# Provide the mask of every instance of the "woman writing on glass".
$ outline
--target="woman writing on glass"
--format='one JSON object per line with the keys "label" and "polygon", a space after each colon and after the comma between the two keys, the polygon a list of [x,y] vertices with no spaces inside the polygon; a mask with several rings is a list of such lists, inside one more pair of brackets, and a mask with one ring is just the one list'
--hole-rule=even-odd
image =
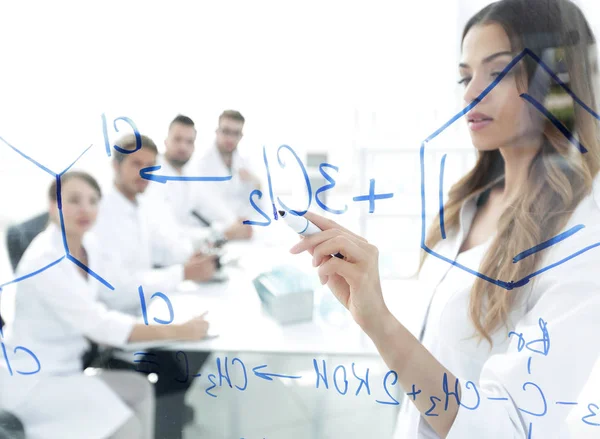
{"label": "woman writing on glass", "polygon": [[17,268],[17,278],[24,278],[17,283],[14,320],[4,329],[4,346],[11,355],[9,361],[0,362],[0,406],[15,414],[24,424],[27,438],[64,438],[69,437],[102,438],[154,438],[154,398],[151,386],[145,377],[135,372],[102,370],[98,376],[85,376],[82,372],[82,358],[90,346],[89,340],[111,346],[122,346],[129,342],[172,339],[197,340],[207,335],[208,323],[201,317],[179,324],[148,326],[123,313],[109,310],[97,300],[98,290],[105,287],[87,271],[66,258],[33,276],[26,277],[60,259],[65,254],[60,216],[62,210],[66,243],[72,256],[100,277],[107,262],[100,259],[98,243],[87,233],[95,222],[102,191],[95,179],[86,173],[71,171],[61,177],[61,195],[62,207],[59,211],[56,181],[51,186],[49,192],[50,224],[30,243]]}
{"label": "woman writing on glass", "polygon": [[[584,334],[600,334],[600,281],[597,277],[600,235],[600,150],[593,83],[596,69],[594,36],[580,9],[568,0],[503,0],[487,6],[468,21],[463,33],[459,72],[464,89],[465,117],[478,158],[474,168],[453,186],[444,208],[446,236],[442,238],[439,215],[429,230],[422,255],[419,277],[431,299],[419,340],[392,315],[383,298],[378,269],[378,251],[373,245],[332,221],[308,212],[305,216],[323,230],[293,246],[291,253],[311,252],[320,277],[376,345],[388,367],[397,373],[397,383],[406,393],[397,422],[396,438],[484,438],[568,437],[568,417],[591,430],[600,420],[586,404],[561,406],[554,401],[576,402],[599,356],[600,343],[583,341]],[[570,102],[571,111],[545,114],[533,102],[552,106],[550,90],[557,82],[528,54],[508,70],[509,63],[526,48],[555,71],[563,71],[562,78],[581,103],[561,89],[559,96]],[[344,259],[329,256],[340,252]]]}

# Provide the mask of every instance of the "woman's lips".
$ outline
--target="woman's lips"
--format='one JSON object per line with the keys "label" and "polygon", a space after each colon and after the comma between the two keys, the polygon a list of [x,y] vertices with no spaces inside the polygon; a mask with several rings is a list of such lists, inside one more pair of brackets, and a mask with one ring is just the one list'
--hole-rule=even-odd
{"label": "woman's lips", "polygon": [[468,122],[468,126],[471,131],[479,131],[483,129],[492,123],[493,119],[484,119],[480,120],[476,120],[470,121]]}
{"label": "woman's lips", "polygon": [[483,129],[491,123],[494,120],[486,114],[479,112],[473,111],[467,115],[468,126],[471,131],[479,131]]}

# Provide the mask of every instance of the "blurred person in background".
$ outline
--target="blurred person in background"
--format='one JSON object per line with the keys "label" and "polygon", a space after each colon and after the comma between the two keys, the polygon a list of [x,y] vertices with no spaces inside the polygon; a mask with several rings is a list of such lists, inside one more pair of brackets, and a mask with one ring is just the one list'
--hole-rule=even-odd
{"label": "blurred person in background", "polygon": [[[100,187],[93,177],[84,172],[70,171],[61,177],[60,200],[57,193],[57,181],[53,182],[49,190],[49,224],[29,245],[18,265],[16,273],[22,279],[16,285],[14,319],[4,327],[2,338],[6,361],[0,361],[0,407],[9,410],[23,422],[27,439],[76,437],[95,438],[153,438],[155,401],[150,382],[134,372],[104,370],[94,376],[83,375],[84,355],[94,343],[118,347],[130,342],[158,340],[199,340],[206,336],[208,324],[201,316],[185,323],[166,326],[147,326],[129,315],[110,309],[98,300],[99,292],[105,290],[117,296],[121,291],[111,291],[89,272],[104,276],[109,269],[100,249],[101,245],[89,231],[95,222],[101,197]],[[65,244],[69,246],[69,254],[84,265],[86,269],[65,258],[52,264],[65,256]],[[60,204],[64,223],[64,236],[61,231]],[[49,268],[28,277],[43,267]]]}
{"label": "blurred person in background", "polygon": [[239,111],[233,110],[224,110],[218,118],[218,126],[215,132],[216,136],[214,144],[199,158],[197,167],[199,175],[232,176],[231,180],[223,182],[212,182],[212,188],[208,192],[216,202],[221,203],[233,212],[237,217],[245,219],[256,214],[251,205],[249,199],[251,192],[256,189],[261,190],[261,180],[252,171],[249,161],[242,157],[237,148],[242,138],[245,119]]}
{"label": "blurred person in background", "polygon": [[[243,219],[237,218],[233,210],[229,208],[226,203],[210,195],[212,184],[200,181],[178,181],[164,184],[150,184],[146,193],[151,202],[169,207],[182,231],[195,242],[206,240],[214,242],[222,239],[226,240],[249,239],[252,235],[252,228],[242,223]],[[162,166],[156,173],[169,176],[197,176],[190,172],[188,164],[195,150],[195,142],[197,133],[193,119],[183,115],[178,115],[170,123],[165,141],[165,154],[158,156],[157,165]]]}
{"label": "blurred person in background", "polygon": [[[101,202],[97,224],[94,231],[103,245],[104,257],[112,262],[112,270],[106,274],[121,293],[116,295],[107,290],[100,297],[109,307],[136,316],[141,316],[141,306],[138,290],[140,286],[149,293],[161,292],[165,294],[175,293],[183,280],[202,282],[212,279],[216,270],[216,257],[195,252],[191,239],[183,233],[167,206],[142,197],[150,182],[139,175],[142,169],[156,165],[158,150],[153,140],[141,134],[141,148],[136,150],[136,136],[132,134],[122,137],[116,144],[125,151],[135,151],[127,154],[115,150],[113,158],[114,183]],[[160,365],[158,380],[154,386],[156,397],[156,437],[180,438],[185,424],[193,419],[193,410],[184,403],[185,395],[191,384],[191,380],[182,381],[179,377],[187,375],[186,365],[178,359],[174,350],[148,350],[148,356],[134,359],[141,362],[154,362]],[[115,369],[139,370],[132,355],[117,352],[108,360],[92,361],[92,365]],[[193,373],[200,369],[210,352],[186,352]],[[140,372],[149,373],[155,372],[149,368]]]}
{"label": "blurred person in background", "polygon": [[[114,150],[112,163],[114,174],[114,185],[108,189],[101,203],[97,222],[93,231],[103,243],[107,258],[118,259],[127,270],[121,270],[117,263],[118,272],[110,274],[113,281],[128,293],[120,296],[108,295],[105,299],[114,308],[137,315],[140,311],[137,290],[139,285],[150,291],[175,291],[184,279],[199,282],[210,280],[215,271],[215,257],[195,253],[191,240],[181,233],[181,229],[167,207],[140,196],[146,191],[150,181],[141,177],[140,169],[155,166],[158,153],[156,145],[149,137],[141,135],[141,149],[127,155]],[[117,143],[122,149],[132,151],[136,148],[136,137],[132,134],[121,138]]]}

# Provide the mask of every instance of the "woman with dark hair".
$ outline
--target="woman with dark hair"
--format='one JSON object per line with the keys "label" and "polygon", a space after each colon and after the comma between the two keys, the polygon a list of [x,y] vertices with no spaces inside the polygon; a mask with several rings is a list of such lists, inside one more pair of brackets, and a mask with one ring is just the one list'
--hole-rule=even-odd
{"label": "woman with dark hair", "polygon": [[[378,251],[373,245],[332,221],[310,213],[305,216],[324,231],[304,239],[290,250],[294,253],[311,251],[322,282],[326,283],[376,345],[387,365],[397,373],[397,383],[406,391],[397,425],[396,438],[543,438],[570,437],[574,429],[598,436],[600,416],[591,401],[577,401],[600,355],[600,343],[581,339],[589,334],[600,334],[600,280],[597,275],[600,237],[600,151],[594,83],[597,69],[595,39],[579,7],[566,0],[502,0],[486,7],[469,20],[463,32],[459,82],[464,86],[465,117],[478,158],[474,168],[451,188],[444,208],[446,237],[441,234],[439,214],[432,225],[424,243],[419,278],[430,300],[419,339],[414,336],[392,314],[383,300],[378,268]],[[574,94],[568,93],[537,61],[541,60]],[[526,55],[509,69],[509,64],[526,48]],[[344,259],[329,256],[340,252]]]}
{"label": "woman with dark hair", "polygon": [[[14,320],[4,328],[3,349],[5,361],[0,361],[0,406],[15,414],[24,424],[27,438],[150,438],[154,437],[154,399],[152,387],[145,377],[135,372],[103,370],[95,377],[82,374],[82,358],[90,346],[90,341],[111,346],[122,346],[129,342],[166,339],[197,340],[206,336],[208,324],[201,316],[179,325],[149,326],[137,322],[134,317],[107,309],[97,298],[100,288],[106,288],[83,267],[102,276],[104,262],[99,256],[99,245],[87,233],[95,222],[102,191],[95,179],[86,173],[71,171],[62,176],[59,192],[55,180],[49,190],[50,224],[30,243],[17,268],[17,277],[22,278],[16,287]],[[69,254],[83,266],[64,257],[67,244]]]}

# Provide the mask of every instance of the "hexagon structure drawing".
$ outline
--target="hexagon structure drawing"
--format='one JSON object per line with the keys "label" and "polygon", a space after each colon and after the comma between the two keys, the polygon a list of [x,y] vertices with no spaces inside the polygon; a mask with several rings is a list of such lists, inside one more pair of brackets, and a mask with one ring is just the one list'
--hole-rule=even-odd
{"label": "hexagon structure drawing", "polygon": [[[427,145],[458,120],[464,116],[480,102],[486,95],[490,93],[515,66],[520,61],[527,56],[531,57],[573,100],[574,104],[577,104],[599,121],[600,116],[580,99],[534,52],[527,48],[515,56],[510,62],[490,85],[471,103],[455,115],[430,135],[421,143],[420,152],[421,198],[421,248],[431,255],[458,268],[508,290],[520,287],[526,284],[534,277],[586,252],[600,246],[600,242],[593,243],[576,251],[556,262],[544,267],[540,267],[534,272],[519,280],[511,281],[490,278],[486,275],[453,260],[437,252],[425,245],[426,224],[425,169],[424,151]],[[550,121],[580,153],[584,154],[588,151],[571,132],[547,109],[533,97],[525,92],[519,95]],[[586,226],[578,225],[566,231],[515,256],[513,262],[517,261],[567,239]],[[441,162],[440,173],[440,187],[439,198],[440,226],[442,239],[445,239],[444,216],[442,185],[446,156],[444,155]]]}
{"label": "hexagon structure drawing", "polygon": [[108,288],[114,290],[112,285],[76,258],[70,253],[67,241],[64,221],[62,209],[61,178],[93,145],[88,147],[68,166],[60,173],[56,173],[34,159],[25,154],[14,146],[1,137],[0,140],[19,155],[56,179],[57,187],[57,201],[60,221],[60,225],[65,255],[50,263],[36,270],[31,273],[25,274],[20,277],[0,284],[0,292],[2,292],[3,288],[9,285],[18,283],[26,279],[36,275],[60,263],[65,259],[73,263],[85,271],[91,276]]}

